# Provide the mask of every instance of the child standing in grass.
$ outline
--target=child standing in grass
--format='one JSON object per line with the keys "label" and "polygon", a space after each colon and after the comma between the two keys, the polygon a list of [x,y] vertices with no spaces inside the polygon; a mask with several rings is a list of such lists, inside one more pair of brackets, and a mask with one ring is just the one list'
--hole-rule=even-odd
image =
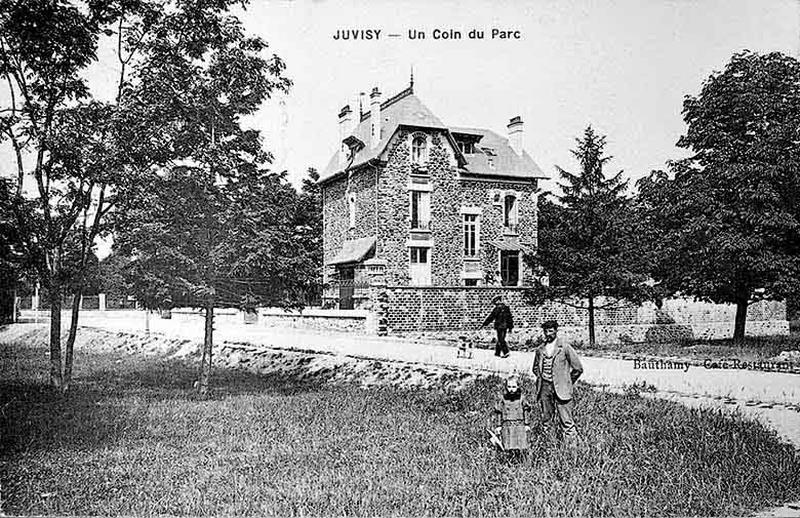
{"label": "child standing in grass", "polygon": [[529,446],[528,438],[530,405],[523,396],[518,377],[513,375],[506,380],[504,392],[495,404],[493,415],[494,419],[494,426],[492,442],[504,450],[518,453],[528,450]]}

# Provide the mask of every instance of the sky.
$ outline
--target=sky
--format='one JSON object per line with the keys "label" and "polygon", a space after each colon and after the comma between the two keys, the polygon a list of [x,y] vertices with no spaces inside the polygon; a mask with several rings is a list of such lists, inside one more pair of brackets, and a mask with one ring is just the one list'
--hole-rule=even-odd
{"label": "sky", "polygon": [[[714,71],[723,69],[733,53],[748,49],[759,52],[780,51],[797,56],[800,51],[800,0],[538,0],[523,2],[474,0],[427,2],[416,0],[331,1],[252,1],[245,11],[238,11],[249,33],[260,35],[287,64],[285,73],[294,83],[288,94],[275,95],[256,115],[246,118],[245,125],[262,131],[265,148],[274,154],[273,171],[287,170],[292,181],[298,186],[310,166],[322,171],[337,147],[339,110],[346,102],[354,106],[357,94],[379,87],[385,99],[406,87],[413,66],[416,95],[447,125],[489,128],[505,136],[509,119],[520,114],[525,124],[523,145],[545,173],[556,177],[555,164],[572,171],[576,167],[570,151],[587,124],[608,137],[607,153],[613,156],[609,173],[620,171],[634,181],[686,153],[674,146],[685,127],[680,113],[684,96],[699,93],[703,81]],[[95,96],[111,100],[115,91],[116,61],[111,45],[103,44],[97,62],[87,72]],[[339,30],[381,30],[380,38],[368,40],[334,40]],[[0,174],[13,174],[14,167],[7,150],[0,148]],[[460,30],[463,39],[433,39],[433,30]],[[491,29],[518,31],[519,39],[491,39]],[[467,37],[471,29],[483,30],[486,38],[475,41]],[[426,40],[409,39],[408,30],[425,31]]]}
{"label": "sky", "polygon": [[[686,128],[680,113],[685,95],[697,95],[704,80],[727,63],[732,55],[745,49],[761,52],[780,51],[797,56],[800,51],[800,0],[658,0],[534,1],[523,2],[468,0],[437,2],[407,1],[337,2],[327,0],[314,2],[296,1],[254,2],[242,16],[248,30],[263,37],[287,64],[286,74],[295,83],[288,95],[273,98],[251,123],[264,133],[265,147],[275,154],[274,170],[288,170],[291,178],[301,179],[308,167],[324,168],[337,146],[339,109],[376,85],[387,99],[407,86],[413,65],[416,95],[447,125],[490,128],[505,136],[509,119],[519,114],[525,123],[524,146],[545,173],[556,177],[555,164],[572,171],[576,167],[570,151],[587,124],[608,137],[607,152],[615,158],[608,167],[634,180],[686,153],[674,145]],[[335,32],[348,29],[382,30],[378,40],[333,40]],[[461,31],[461,40],[433,39],[433,29]],[[491,29],[519,31],[520,39],[491,39]],[[484,40],[469,40],[470,29],[485,30]],[[426,40],[410,40],[408,30],[425,31]],[[388,33],[400,34],[401,38],[387,38]]]}

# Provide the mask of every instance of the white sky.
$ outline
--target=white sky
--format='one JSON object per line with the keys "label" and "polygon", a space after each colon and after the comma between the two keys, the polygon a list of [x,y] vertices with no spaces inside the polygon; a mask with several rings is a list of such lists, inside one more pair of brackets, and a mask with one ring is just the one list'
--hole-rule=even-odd
{"label": "white sky", "polygon": [[[615,157],[609,173],[621,169],[634,180],[682,153],[674,145],[685,128],[680,113],[684,95],[698,93],[702,82],[712,71],[722,69],[733,53],[745,49],[763,52],[778,50],[797,56],[800,49],[800,1],[794,0],[596,0],[540,0],[524,2],[464,0],[438,2],[408,1],[255,1],[242,16],[249,31],[262,36],[287,63],[286,75],[295,82],[289,94],[273,98],[247,124],[263,131],[265,148],[275,154],[274,170],[287,170],[297,184],[309,166],[322,170],[338,145],[337,111],[360,92],[378,86],[386,98],[407,87],[410,67],[414,66],[416,94],[445,124],[491,128],[504,136],[509,118],[520,114],[525,122],[524,146],[547,174],[555,175],[554,164],[574,171],[570,148],[589,122],[609,138],[607,152]],[[114,91],[116,61],[111,48],[103,48],[89,74],[94,91],[102,98],[110,98]],[[381,29],[380,41],[333,41],[333,34],[339,29]],[[491,40],[488,33],[493,27],[520,30],[522,40]],[[465,38],[459,41],[432,40],[431,32],[436,28],[461,30]],[[14,167],[7,149],[0,149],[0,174],[13,174]],[[485,29],[488,39],[478,41],[465,39],[471,28]],[[417,28],[429,33],[425,41],[407,39],[407,30]],[[387,39],[386,33],[401,33],[403,38]]]}
{"label": "white sky", "polygon": [[[778,50],[797,56],[800,49],[800,2],[795,0],[619,1],[543,0],[520,2],[465,0],[438,2],[384,0],[369,2],[255,2],[244,16],[248,29],[263,36],[287,63],[287,74],[295,83],[289,95],[270,102],[253,123],[264,132],[265,146],[276,155],[275,169],[287,169],[293,177],[301,177],[310,165],[322,170],[336,148],[338,110],[352,97],[377,85],[386,98],[407,86],[410,66],[414,66],[416,95],[447,124],[490,128],[504,135],[510,117],[520,114],[525,122],[524,146],[546,173],[555,176],[554,165],[575,169],[569,150],[589,122],[608,137],[608,152],[615,157],[610,173],[622,169],[635,180],[680,154],[675,144],[685,127],[681,115],[683,96],[698,93],[703,80],[726,64],[733,53],[746,49],[763,52]],[[518,29],[523,33],[521,41],[466,40],[466,34],[472,27],[490,31],[492,27]],[[382,29],[380,41],[335,41],[331,38],[338,29]],[[465,38],[459,41],[432,40],[430,33],[436,28],[460,29]],[[427,31],[428,40],[408,40],[407,30],[415,28]],[[402,33],[403,39],[383,38],[385,33]]]}

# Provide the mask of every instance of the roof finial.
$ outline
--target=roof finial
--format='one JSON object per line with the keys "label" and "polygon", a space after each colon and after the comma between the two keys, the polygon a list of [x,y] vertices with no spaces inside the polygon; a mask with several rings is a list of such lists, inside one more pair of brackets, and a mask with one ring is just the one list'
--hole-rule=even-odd
{"label": "roof finial", "polygon": [[410,83],[409,88],[412,92],[413,93],[414,80],[413,65],[412,63],[411,67],[410,78]]}

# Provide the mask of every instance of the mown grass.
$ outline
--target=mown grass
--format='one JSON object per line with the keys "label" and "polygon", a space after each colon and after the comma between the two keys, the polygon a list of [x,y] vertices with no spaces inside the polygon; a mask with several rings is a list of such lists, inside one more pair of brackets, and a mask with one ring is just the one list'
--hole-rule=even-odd
{"label": "mown grass", "polygon": [[484,429],[486,413],[499,387],[499,379],[488,379],[460,392],[418,391],[391,387],[367,389],[329,384],[324,380],[250,374],[243,371],[216,371],[214,397],[204,401],[192,396],[195,365],[112,354],[77,354],[78,384],[69,396],[54,395],[45,385],[47,349],[19,344],[0,344],[3,443],[1,452],[3,512],[14,514],[149,515],[737,515],[782,501],[799,499],[800,462],[791,447],[779,443],[774,435],[755,423],[639,396],[634,389],[621,396],[579,388],[575,413],[584,443],[574,451],[546,444],[537,425],[533,429],[534,447],[526,458],[515,461],[488,449]]}

